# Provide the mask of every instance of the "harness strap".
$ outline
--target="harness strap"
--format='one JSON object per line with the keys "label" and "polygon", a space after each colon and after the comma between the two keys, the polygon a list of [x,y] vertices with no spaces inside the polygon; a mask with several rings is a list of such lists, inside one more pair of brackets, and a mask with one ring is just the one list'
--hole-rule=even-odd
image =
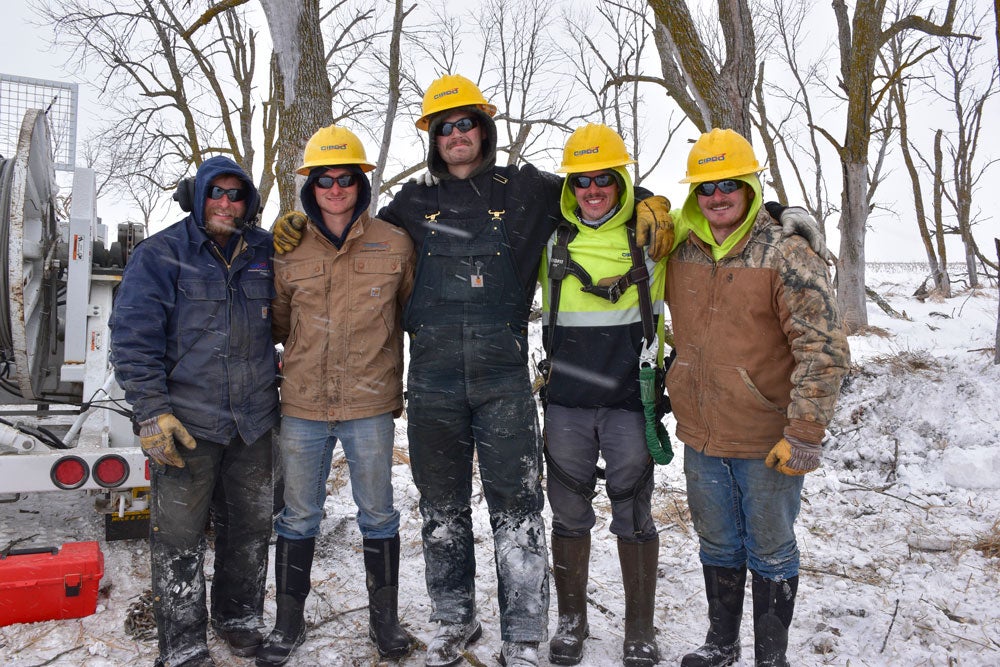
{"label": "harness strap", "polygon": [[[547,444],[543,444],[543,452],[546,463],[547,472],[557,481],[568,490],[585,498],[588,502],[597,496],[596,487],[599,474],[595,470],[595,474],[586,482],[581,482],[575,479],[563,470],[555,461],[551,455]],[[603,472],[599,467],[598,471]]]}

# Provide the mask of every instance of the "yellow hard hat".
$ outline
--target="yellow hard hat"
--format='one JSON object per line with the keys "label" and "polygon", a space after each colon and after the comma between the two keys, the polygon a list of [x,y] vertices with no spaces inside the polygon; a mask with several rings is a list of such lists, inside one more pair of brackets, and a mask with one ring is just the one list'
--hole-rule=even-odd
{"label": "yellow hard hat", "polygon": [[363,172],[368,172],[376,169],[373,164],[368,163],[363,145],[357,136],[348,129],[334,125],[330,125],[319,130],[311,136],[305,147],[302,165],[296,169],[296,173],[307,176],[312,168],[346,165],[358,165]]}
{"label": "yellow hard hat", "polygon": [[628,154],[624,141],[617,132],[602,124],[589,124],[575,130],[565,144],[562,164],[556,171],[560,173],[579,173],[622,166],[636,163]]}
{"label": "yellow hard hat", "polygon": [[696,183],[753,174],[761,170],[750,143],[742,136],[733,130],[714,128],[710,132],[702,134],[691,150],[688,157],[686,177],[680,183]]}
{"label": "yellow hard hat", "polygon": [[497,108],[487,102],[479,88],[470,80],[460,75],[445,75],[432,82],[428,87],[423,99],[422,110],[422,115],[416,122],[416,127],[421,130],[428,131],[430,123],[430,117],[436,113],[450,109],[468,106],[475,106],[491,117],[496,114]]}

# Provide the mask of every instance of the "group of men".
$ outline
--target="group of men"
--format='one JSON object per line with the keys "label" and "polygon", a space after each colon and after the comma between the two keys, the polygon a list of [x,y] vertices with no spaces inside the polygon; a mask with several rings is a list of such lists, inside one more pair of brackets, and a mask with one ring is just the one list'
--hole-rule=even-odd
{"label": "group of men", "polygon": [[[497,165],[496,110],[468,78],[448,74],[429,85],[417,127],[430,133],[426,180],[406,184],[376,218],[369,217],[371,165],[357,136],[341,126],[322,128],[307,143],[302,166],[301,212],[280,217],[271,236],[253,225],[260,199],[248,175],[227,157],[206,160],[189,186],[191,215],[140,244],[129,259],[112,316],[113,360],[151,464],[151,562],[161,666],[213,666],[205,638],[208,622],[236,655],[256,656],[257,666],[286,664],[306,637],[304,610],[333,449],[341,441],[349,467],[364,555],[371,639],[382,658],[405,657],[414,644],[398,619],[399,521],[391,486],[393,419],[402,413],[403,331],[409,334],[406,416],[411,471],[419,493],[426,584],[438,630],[427,643],[426,666],[454,665],[481,634],[475,599],[476,568],[471,507],[474,454],[493,531],[503,665],[537,665],[539,644],[548,639],[549,563],[543,508],[543,449],[552,515],[551,550],[559,620],[548,647],[551,663],[579,664],[588,632],[586,591],[598,458],[603,457],[625,593],[624,665],[639,667],[660,662],[653,621],[659,537],[652,519],[653,461],[669,461],[670,443],[657,425],[664,409],[661,382],[640,383],[641,370],[664,371],[664,302],[669,303],[676,355],[666,379],[681,442],[693,520],[700,539],[710,624],[706,644],[683,658],[683,665],[727,665],[738,659],[746,569],[752,570],[756,664],[783,666],[799,570],[794,531],[803,474],[818,467],[822,440],[849,357],[824,262],[800,236],[788,235],[763,208],[757,162],[747,141],[731,130],[712,130],[696,142],[688,161],[689,196],[680,210],[632,184],[626,165],[633,164],[619,135],[601,124],[579,128],[566,143],[560,178],[529,166]],[[278,446],[284,469],[284,505],[275,523],[276,621],[270,635],[261,635],[272,505],[271,432],[279,423],[276,343],[283,343]],[[540,430],[528,368],[527,320],[539,274],[543,289],[545,359],[545,425]],[[210,609],[205,608],[204,529],[210,514],[215,527],[215,566]],[[774,217],[796,218],[777,206]]]}

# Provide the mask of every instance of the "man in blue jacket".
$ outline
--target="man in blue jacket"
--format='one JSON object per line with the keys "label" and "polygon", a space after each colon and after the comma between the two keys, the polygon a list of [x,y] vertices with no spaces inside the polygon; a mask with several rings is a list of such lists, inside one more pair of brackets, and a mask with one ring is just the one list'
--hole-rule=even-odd
{"label": "man in blue jacket", "polygon": [[186,192],[191,214],[137,246],[127,264],[111,318],[112,359],[118,380],[133,408],[142,447],[150,460],[152,500],[150,545],[152,585],[159,646],[158,667],[199,667],[213,664],[206,643],[207,613],[203,567],[206,522],[211,510],[216,533],[210,622],[235,655],[252,656],[261,642],[262,611],[272,510],[272,430],[279,420],[275,351],[271,341],[271,301],[274,296],[271,235],[251,225],[259,210],[260,196],[247,174],[230,158],[214,157],[204,161]]}

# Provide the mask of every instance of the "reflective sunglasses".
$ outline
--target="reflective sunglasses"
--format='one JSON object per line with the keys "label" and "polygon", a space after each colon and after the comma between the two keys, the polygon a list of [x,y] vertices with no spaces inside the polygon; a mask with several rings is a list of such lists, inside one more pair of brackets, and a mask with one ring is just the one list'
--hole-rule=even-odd
{"label": "reflective sunglasses", "polygon": [[212,186],[208,193],[208,198],[215,200],[221,199],[224,195],[227,196],[230,202],[236,202],[244,200],[247,196],[247,192],[245,189],[237,188],[225,189],[218,186]]}
{"label": "reflective sunglasses", "polygon": [[317,178],[314,182],[316,186],[322,189],[327,189],[332,188],[335,183],[342,188],[347,188],[353,186],[357,181],[357,175],[352,173],[335,176],[324,175]]}
{"label": "reflective sunglasses", "polygon": [[700,196],[711,197],[717,189],[724,194],[730,194],[743,188],[745,184],[741,181],[732,179],[727,179],[713,182],[704,182],[698,185],[695,189],[695,193]]}
{"label": "reflective sunglasses", "polygon": [[436,136],[450,136],[454,129],[458,129],[462,134],[468,133],[472,129],[479,125],[478,119],[471,117],[465,117],[453,122],[444,122],[436,129]]}
{"label": "reflective sunglasses", "polygon": [[570,182],[575,188],[582,189],[589,188],[592,182],[597,186],[601,188],[608,187],[617,181],[612,173],[602,173],[592,177],[580,175],[575,175],[570,178]]}

